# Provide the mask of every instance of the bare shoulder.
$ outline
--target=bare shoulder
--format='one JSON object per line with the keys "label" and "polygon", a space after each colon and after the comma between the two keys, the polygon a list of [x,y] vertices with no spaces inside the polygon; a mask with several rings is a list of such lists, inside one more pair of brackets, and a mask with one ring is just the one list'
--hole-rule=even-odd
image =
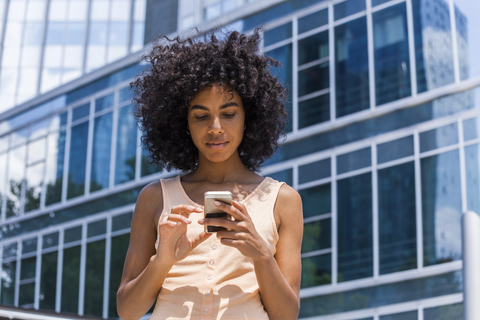
{"label": "bare shoulder", "polygon": [[149,222],[156,232],[156,222],[163,209],[163,194],[161,185],[160,181],[155,181],[145,186],[141,191],[138,197],[137,202],[135,208],[134,216],[134,220],[140,220],[143,222]]}
{"label": "bare shoulder", "polygon": [[280,229],[282,223],[298,223],[303,224],[302,200],[298,192],[293,188],[287,184],[283,184],[280,188],[274,210],[276,218],[278,218],[278,222],[277,224]]}

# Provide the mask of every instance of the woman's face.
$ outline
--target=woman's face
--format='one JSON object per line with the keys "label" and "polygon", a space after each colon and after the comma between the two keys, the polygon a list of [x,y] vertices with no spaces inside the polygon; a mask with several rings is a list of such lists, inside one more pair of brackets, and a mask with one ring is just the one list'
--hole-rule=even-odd
{"label": "woman's face", "polygon": [[222,162],[227,160],[233,155],[237,153],[237,149],[243,139],[245,114],[241,99],[235,89],[229,92],[228,88],[215,83],[198,93],[194,99],[189,103],[188,120],[188,125],[192,140],[199,151],[199,156],[203,157],[212,162]]}

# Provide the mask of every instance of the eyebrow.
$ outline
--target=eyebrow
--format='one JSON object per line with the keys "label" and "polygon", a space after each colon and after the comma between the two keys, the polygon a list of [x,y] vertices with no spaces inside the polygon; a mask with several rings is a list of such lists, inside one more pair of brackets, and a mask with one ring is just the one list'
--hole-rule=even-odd
{"label": "eyebrow", "polygon": [[[225,104],[223,104],[220,108],[220,109],[224,109],[229,107],[234,106],[238,107],[238,104],[235,102],[229,102]],[[200,110],[204,110],[208,111],[209,109],[206,107],[202,105],[196,105],[192,106],[191,110],[197,109]]]}

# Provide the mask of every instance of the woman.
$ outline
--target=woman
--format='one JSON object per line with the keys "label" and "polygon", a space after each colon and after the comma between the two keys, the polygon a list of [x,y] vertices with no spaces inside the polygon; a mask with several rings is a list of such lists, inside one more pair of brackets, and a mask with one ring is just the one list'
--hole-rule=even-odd
{"label": "woman", "polygon": [[[259,34],[257,29],[250,37],[233,31],[222,41],[212,34],[202,42],[171,40],[167,45],[157,44],[146,58],[150,65],[149,70],[132,84],[136,94],[136,116],[144,133],[143,142],[147,147],[154,162],[186,172],[183,176],[159,181],[147,185],[139,195],[132,221],[130,244],[126,258],[121,284],[117,294],[117,310],[122,319],[137,319],[144,315],[156,300],[156,304],[151,319],[296,319],[298,315],[301,265],[300,254],[303,227],[301,201],[297,192],[286,184],[255,174],[261,164],[274,153],[287,116],[283,104],[287,92],[269,72],[268,65],[279,65],[275,60],[258,55]],[[203,198],[206,191],[231,191],[234,198],[231,205],[217,201],[215,205],[230,214],[235,221],[217,218],[204,219]],[[203,231],[206,225],[225,227],[225,231],[209,234]]]}

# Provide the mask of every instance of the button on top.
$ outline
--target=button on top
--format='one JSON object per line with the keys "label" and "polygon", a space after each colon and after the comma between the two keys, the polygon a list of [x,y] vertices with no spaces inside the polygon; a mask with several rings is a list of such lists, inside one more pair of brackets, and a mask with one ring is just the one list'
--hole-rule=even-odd
{"label": "button on top", "polygon": [[212,276],[208,275],[210,276],[207,276],[207,279],[210,280],[212,279]]}
{"label": "button on top", "polygon": [[203,312],[205,314],[206,314],[210,311],[208,309],[204,309]]}
{"label": "button on top", "polygon": [[209,296],[209,292],[205,292],[204,295],[204,296],[208,297]]}
{"label": "button on top", "polygon": [[212,265],[215,263],[213,259],[209,261],[209,264]]}
{"label": "button on top", "polygon": [[214,244],[212,247],[212,250],[216,250],[217,248],[216,244],[215,246]]}

